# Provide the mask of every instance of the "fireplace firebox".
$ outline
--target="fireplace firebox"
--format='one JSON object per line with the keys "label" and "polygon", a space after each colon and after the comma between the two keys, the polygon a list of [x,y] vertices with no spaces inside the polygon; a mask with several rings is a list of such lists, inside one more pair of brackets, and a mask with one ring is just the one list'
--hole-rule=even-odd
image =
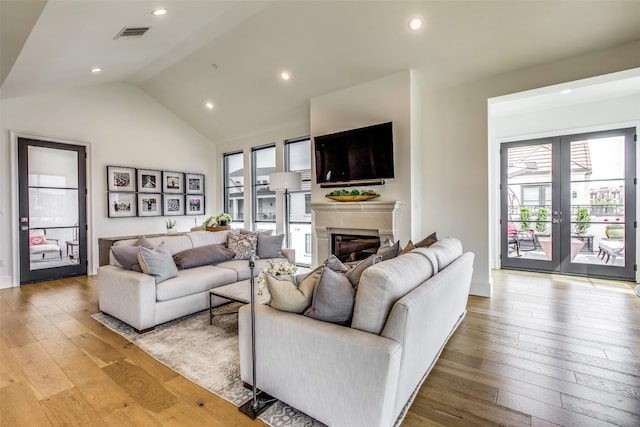
{"label": "fireplace firebox", "polygon": [[332,242],[331,250],[334,255],[343,262],[357,261],[365,259],[376,252],[380,246],[380,240],[379,236],[368,236],[344,234],[332,234],[331,242]]}

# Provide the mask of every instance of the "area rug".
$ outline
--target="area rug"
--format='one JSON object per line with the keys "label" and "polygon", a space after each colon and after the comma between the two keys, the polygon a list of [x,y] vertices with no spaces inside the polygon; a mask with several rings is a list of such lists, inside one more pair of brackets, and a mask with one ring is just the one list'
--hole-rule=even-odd
{"label": "area rug", "polygon": [[[237,315],[217,316],[210,326],[208,310],[157,326],[154,330],[143,334],[138,334],[128,325],[108,315],[101,313],[94,314],[92,318],[129,340],[157,360],[198,385],[238,406],[250,399],[252,395],[251,391],[245,388],[240,378],[237,320]],[[325,425],[282,402],[278,401],[258,418],[273,427],[320,427]]]}

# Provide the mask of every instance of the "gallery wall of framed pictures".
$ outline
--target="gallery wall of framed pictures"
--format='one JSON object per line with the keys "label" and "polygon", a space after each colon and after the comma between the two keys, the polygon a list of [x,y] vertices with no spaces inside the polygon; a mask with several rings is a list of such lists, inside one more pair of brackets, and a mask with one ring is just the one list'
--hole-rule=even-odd
{"label": "gallery wall of framed pictures", "polygon": [[108,217],[112,218],[121,217],[137,217],[196,215],[203,215],[205,211],[204,182],[205,178],[203,174],[114,166],[107,166],[107,183]]}

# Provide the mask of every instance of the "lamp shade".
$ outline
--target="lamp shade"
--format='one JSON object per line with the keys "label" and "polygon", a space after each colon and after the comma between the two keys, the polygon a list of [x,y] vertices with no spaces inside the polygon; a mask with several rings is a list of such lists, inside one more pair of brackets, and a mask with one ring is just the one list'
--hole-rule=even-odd
{"label": "lamp shade", "polygon": [[269,175],[269,181],[270,179],[269,187],[271,191],[278,191],[297,190],[301,190],[301,173],[297,172],[274,172]]}

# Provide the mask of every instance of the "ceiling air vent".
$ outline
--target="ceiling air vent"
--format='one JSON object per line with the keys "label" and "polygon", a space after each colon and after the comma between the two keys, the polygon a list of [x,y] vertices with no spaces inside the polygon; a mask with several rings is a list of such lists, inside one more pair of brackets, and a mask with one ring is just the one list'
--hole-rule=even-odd
{"label": "ceiling air vent", "polygon": [[125,27],[114,37],[114,41],[121,38],[131,39],[132,38],[139,38],[143,36],[151,27]]}

